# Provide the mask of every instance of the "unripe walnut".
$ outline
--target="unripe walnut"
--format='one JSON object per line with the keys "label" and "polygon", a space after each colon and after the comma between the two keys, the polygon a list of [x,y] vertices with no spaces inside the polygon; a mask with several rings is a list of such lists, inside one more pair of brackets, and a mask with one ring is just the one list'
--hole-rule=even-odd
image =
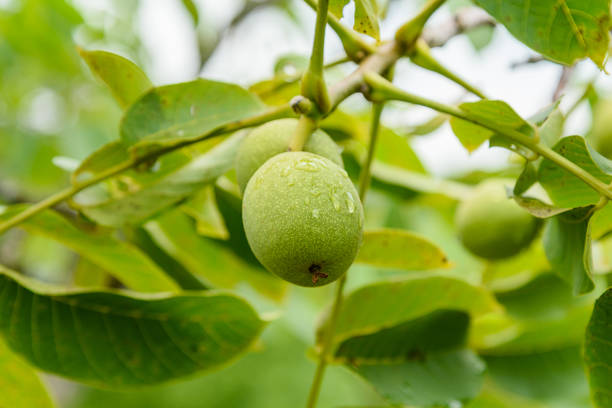
{"label": "unripe walnut", "polygon": [[468,250],[479,257],[492,260],[507,258],[517,254],[529,245],[536,235],[539,225],[538,220],[523,209],[513,200],[507,197],[503,180],[490,179],[483,182],[474,188],[468,197],[459,204],[456,214],[456,223],[461,241]]}
{"label": "unripe walnut", "polygon": [[243,223],[249,244],[258,260],[271,272],[288,281],[301,286],[321,286],[332,282],[342,276],[354,261],[362,241],[363,227],[363,210],[355,188],[344,170],[329,159],[307,152],[286,152],[273,157],[258,169],[247,185],[243,200]]}
{"label": "unripe walnut", "polygon": [[[298,120],[289,118],[268,122],[252,130],[241,144],[236,157],[236,175],[239,186],[243,193],[249,180],[258,168],[273,156],[287,151],[292,137],[296,130]],[[338,146],[323,130],[316,130],[308,139],[302,150],[325,157],[342,167],[343,165]]]}

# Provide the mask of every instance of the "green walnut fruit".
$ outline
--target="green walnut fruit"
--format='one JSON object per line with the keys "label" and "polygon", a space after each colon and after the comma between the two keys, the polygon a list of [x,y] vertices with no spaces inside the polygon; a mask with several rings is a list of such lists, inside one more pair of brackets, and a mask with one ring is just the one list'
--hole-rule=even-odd
{"label": "green walnut fruit", "polygon": [[[287,152],[289,144],[297,126],[298,120],[294,119],[279,119],[260,126],[251,131],[241,144],[236,157],[236,175],[239,186],[243,193],[249,180],[259,167],[272,157],[283,152]],[[326,133],[317,129],[308,139],[302,150],[325,157],[342,167],[343,165],[338,146]]]}
{"label": "green walnut fruit", "polygon": [[478,256],[487,259],[494,260],[506,258],[515,255],[528,246],[534,238],[538,230],[538,220],[532,216],[506,195],[505,188],[507,181],[492,179],[479,184],[466,199],[462,201],[458,207],[456,215],[456,222],[461,242],[469,251]]}
{"label": "green walnut fruit", "polygon": [[363,230],[363,210],[355,188],[344,170],[329,159],[307,152],[285,152],[270,159],[257,170],[247,185],[243,200],[243,222],[248,242],[254,254],[266,269],[284,279],[297,285],[311,287],[325,285],[341,277],[353,262],[361,245]]}
{"label": "green walnut fruit", "polygon": [[594,149],[607,158],[612,160],[612,100],[600,100],[594,108],[592,130],[589,139]]}

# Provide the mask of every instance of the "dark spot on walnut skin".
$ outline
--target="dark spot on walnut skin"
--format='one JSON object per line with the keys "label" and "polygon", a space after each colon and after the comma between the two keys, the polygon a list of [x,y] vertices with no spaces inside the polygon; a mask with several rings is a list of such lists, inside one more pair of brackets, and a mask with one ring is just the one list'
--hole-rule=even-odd
{"label": "dark spot on walnut skin", "polygon": [[319,279],[324,279],[328,277],[328,275],[322,272],[321,271],[322,267],[318,264],[311,264],[308,269],[309,271],[312,275],[312,280],[313,284],[317,283]]}

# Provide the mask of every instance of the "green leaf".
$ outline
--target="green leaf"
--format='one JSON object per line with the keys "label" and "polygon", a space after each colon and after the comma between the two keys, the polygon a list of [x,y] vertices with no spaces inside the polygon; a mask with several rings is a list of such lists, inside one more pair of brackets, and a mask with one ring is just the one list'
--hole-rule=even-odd
{"label": "green leaf", "polygon": [[[353,155],[359,163],[363,163],[366,158],[369,139],[369,129],[372,118],[371,112],[360,114],[351,114],[337,109],[321,123],[321,127],[334,138],[341,141],[345,150]],[[426,173],[425,169],[419,158],[412,148],[409,139],[390,128],[380,125],[375,154],[375,161],[418,173]]]}
{"label": "green leaf", "polygon": [[98,174],[110,168],[125,162],[129,160],[130,157],[124,144],[118,140],[106,144],[85,158],[72,174],[70,180],[74,185],[81,183],[93,178]]}
{"label": "green leaf", "polygon": [[490,139],[495,133],[490,130],[485,128],[455,117],[450,117],[449,123],[454,133],[461,143],[469,152],[473,152],[475,150],[486,141]]}
{"label": "green leaf", "polygon": [[545,405],[509,392],[493,385],[489,382],[485,382],[482,393],[466,405],[464,406],[467,408],[551,408]]}
{"label": "green leaf", "polygon": [[[461,311],[439,310],[429,314],[371,334],[349,338],[340,344],[334,355],[335,361],[356,365],[389,364],[399,363],[412,360],[425,360],[430,357],[432,353],[446,351],[464,346],[470,321],[469,315]],[[441,337],[440,333],[445,333]]]}
{"label": "green leaf", "polygon": [[155,88],[146,93],[127,110],[122,120],[120,131],[122,141],[129,146],[131,154],[138,157],[151,151],[172,146],[198,138],[229,122],[239,120],[262,112],[265,106],[254,96],[244,89],[236,85],[202,79],[194,81]]}
{"label": "green leaf", "polygon": [[538,199],[538,198],[522,196],[517,195],[513,195],[512,199],[513,198],[517,204],[518,204],[527,211],[534,216],[538,218],[548,218],[567,212],[571,210],[571,208],[562,208],[552,205],[546,203]]}
{"label": "green leaf", "polygon": [[515,290],[497,294],[497,299],[504,307],[506,312],[511,316],[518,319],[527,320],[543,320],[560,318],[571,307],[584,305],[590,303],[587,297],[575,297],[563,282],[559,278],[552,274],[547,273],[539,276],[525,285]]}
{"label": "green leaf", "polygon": [[90,384],[114,388],[154,384],[216,368],[235,358],[249,348],[265,325],[246,301],[232,295],[208,292],[200,293],[196,292],[170,296],[129,296],[111,292],[71,291],[39,283],[0,267],[0,331],[11,348],[35,366],[42,370]]}
{"label": "green leaf", "polygon": [[556,111],[561,114],[563,113],[559,110],[560,100],[557,100],[546,106],[540,109],[533,114],[528,118],[528,121],[538,126],[542,127],[552,113]]}
{"label": "green leaf", "polygon": [[461,183],[456,182],[439,178],[434,178],[428,175],[404,169],[400,167],[385,164],[381,162],[375,161],[372,165],[371,172],[374,179],[387,183],[423,193],[440,194],[452,198],[460,200],[466,197],[470,189],[470,187]]}
{"label": "green leaf", "polygon": [[300,82],[292,77],[288,77],[285,75],[278,75],[273,78],[261,81],[250,86],[248,90],[259,98],[268,105],[277,106],[289,103],[292,98],[300,93]]}
{"label": "green leaf", "polygon": [[382,229],[371,231],[365,231],[362,246],[360,249],[355,262],[375,266],[411,270],[433,269],[437,268],[448,267],[448,261],[443,251],[430,241],[420,236],[407,231],[395,229]]}
{"label": "green leaf", "polygon": [[589,226],[590,227],[591,235],[594,240],[597,240],[602,238],[612,231],[612,204],[609,203],[599,210],[595,212],[591,218]]}
{"label": "green leaf", "polygon": [[540,0],[536,1],[522,0],[507,1],[489,0],[474,0],[476,4],[483,8],[507,28],[515,37],[528,46],[553,60],[569,65],[585,57],[590,57],[601,69],[608,50],[609,36],[608,32],[610,20],[609,0],[595,0],[591,1],[575,0]]}
{"label": "green leaf", "polygon": [[350,337],[372,333],[419,317],[440,309],[461,310],[476,315],[496,310],[498,306],[492,295],[486,289],[470,285],[463,281],[451,278],[434,276],[430,277],[417,277],[400,281],[376,283],[359,289],[348,295],[340,312],[336,327],[335,338],[336,342],[340,342]]}
{"label": "green leaf", "polygon": [[593,251],[594,253],[593,268],[594,274],[599,275],[599,274],[604,275],[602,280],[608,280],[608,285],[611,286],[612,280],[612,263],[612,236],[607,236],[595,242]]}
{"label": "green leaf", "polygon": [[586,214],[591,209],[587,207],[574,210],[570,212],[558,215],[550,219],[544,231],[543,242],[546,254],[555,272],[572,287],[575,295],[589,293],[595,287],[591,277],[592,260],[591,251],[591,240],[588,228],[589,224],[589,218]]}
{"label": "green leaf", "polygon": [[283,281],[261,268],[250,264],[241,259],[225,246],[223,242],[200,236],[196,232],[191,221],[186,215],[176,211],[172,211],[147,223],[144,227],[158,245],[193,274],[203,280],[206,285],[217,288],[234,289],[247,283],[260,293],[278,301],[283,297],[286,287]]}
{"label": "green leaf", "polygon": [[[547,273],[538,276],[527,284],[517,289],[497,294],[498,300],[505,309],[510,325],[501,328],[504,332],[514,334],[501,342],[485,346],[477,346],[481,354],[492,355],[504,355],[527,354],[550,351],[581,344],[586,326],[592,309],[593,295],[576,297],[568,286],[554,274]],[[478,332],[478,322],[474,331]],[[489,332],[489,336],[493,337],[496,335]]]}
{"label": "green leaf", "polygon": [[[367,35],[379,41],[380,39],[378,12],[378,6],[376,0],[354,0],[355,4],[354,24],[353,29],[359,32]],[[330,0],[329,5],[329,11],[335,16],[339,18],[343,18],[343,9],[351,0]]]}
{"label": "green leaf", "polygon": [[346,5],[351,1],[349,0],[330,0],[329,3],[328,10],[335,16],[339,18],[343,18],[343,10]]}
{"label": "green leaf", "polygon": [[199,21],[199,15],[198,10],[193,0],[181,0],[184,7],[187,10],[191,17],[195,26],[197,26]]}
{"label": "green leaf", "polygon": [[194,290],[196,291],[209,289],[202,281],[188,271],[176,260],[167,254],[159,246],[152,238],[148,232],[141,226],[139,227],[131,227],[123,228],[122,230],[129,242],[138,247],[142,252],[146,254],[161,267],[162,267],[167,274],[180,285],[181,289],[186,290]]}
{"label": "green leaf", "polygon": [[600,170],[609,175],[612,175],[612,160],[609,159],[601,154],[592,147],[590,143],[585,142],[589,153],[591,157]]}
{"label": "green leaf", "polygon": [[507,391],[532,400],[545,402],[548,407],[580,408],[589,407],[588,394],[588,389],[580,355],[580,347],[575,346],[546,352],[503,356],[493,356],[485,358],[489,374],[496,385]]}
{"label": "green leaf", "polygon": [[253,253],[247,239],[242,220],[242,198],[237,184],[232,182],[226,177],[221,177],[215,184],[215,194],[217,199],[218,207],[225,221],[230,236],[228,240],[222,242],[223,246],[251,265],[261,267],[261,263],[257,259]]}
{"label": "green leaf", "polygon": [[409,361],[401,364],[385,365],[366,365],[353,368],[357,373],[371,383],[378,392],[391,403],[423,407],[445,406],[453,402],[464,401],[476,396],[481,388],[486,365],[472,352],[464,349],[435,354],[422,361]]}
{"label": "green leaf", "polygon": [[103,146],[83,160],[77,169],[73,173],[71,177],[71,183],[76,184],[86,181],[94,177],[98,174],[110,168],[125,162],[129,160],[129,154],[125,145],[120,141],[113,141]]}
{"label": "green leaf", "polygon": [[[362,149],[358,154],[363,156],[366,151],[366,146],[369,140],[369,124],[371,120],[371,112],[360,114],[355,114],[349,113],[338,108],[320,122],[321,129],[328,133],[336,140],[344,141],[347,140],[356,140],[360,142]],[[347,148],[353,148],[353,144],[349,144]]]}
{"label": "green leaf", "polygon": [[[426,173],[424,168],[417,155],[411,147],[407,138],[398,134],[388,127],[380,126],[375,153],[375,160],[410,171],[414,171],[420,173]],[[364,148],[363,157],[365,158],[366,152]],[[359,161],[363,163],[364,160]]]}
{"label": "green leaf", "polygon": [[78,261],[72,272],[73,277],[72,282],[75,287],[91,289],[92,288],[100,289],[107,288],[111,282],[110,274],[95,264],[85,258],[81,257]]}
{"label": "green leaf", "polygon": [[193,197],[180,207],[181,209],[196,220],[196,226],[198,234],[209,237],[227,240],[230,236],[222,216],[217,206],[214,189],[213,185],[207,185]]}
{"label": "green leaf", "polygon": [[309,62],[309,58],[305,55],[292,53],[288,53],[280,56],[276,61],[274,67],[274,76],[290,76],[289,72],[300,78],[304,72],[308,68]]}
{"label": "green leaf", "polygon": [[116,100],[124,110],[128,107],[145,92],[152,87],[152,84],[144,72],[135,64],[129,60],[118,55],[104,51],[88,51],[80,49],[79,52],[94,74],[107,85]]}
{"label": "green leaf", "polygon": [[[482,101],[463,103],[458,106],[463,111],[471,118],[477,119],[485,123],[489,123],[500,129],[515,130],[519,131],[531,137],[534,133],[533,127],[516,113],[509,105],[502,101],[488,100],[480,100]],[[451,117],[450,122],[451,128],[461,143],[468,151],[472,152],[487,140],[497,134],[488,129],[456,117]]]}
{"label": "green leaf", "polygon": [[550,113],[540,127],[540,132],[539,132],[541,140],[545,145],[549,147],[553,147],[560,139],[563,135],[563,133],[565,122],[565,118],[562,112],[557,105]]}
{"label": "green leaf", "polygon": [[[107,183],[89,188],[76,195],[73,199],[73,205],[86,216],[103,225],[118,227],[126,225],[137,225],[193,194],[232,168],[236,152],[244,134],[238,133],[219,143],[214,139],[204,143],[210,150],[201,154],[181,150],[162,156],[154,167],[146,171],[130,170],[110,179]],[[116,149],[112,147],[101,149],[84,162],[87,166],[82,166],[77,172],[81,177],[95,173],[104,168],[104,162],[113,165],[116,161]]]}
{"label": "green leaf", "polygon": [[[560,207],[574,208],[596,203],[599,199],[599,194],[577,177],[548,159],[543,159],[540,165],[538,177],[540,183],[547,192],[554,204]],[[602,171],[594,161],[588,150],[584,139],[580,136],[571,136],[560,139],[552,149],[603,182],[607,184],[612,181],[612,177]]]}
{"label": "green leaf", "polygon": [[[136,248],[125,242],[120,241],[109,235],[83,231],[68,220],[55,212],[48,210],[36,215],[22,223],[20,227],[31,233],[40,235],[50,238],[63,244],[116,278],[131,289],[144,292],[178,291],[178,285],[161,269],[145,255]],[[9,207],[0,213],[0,221],[6,220],[25,209],[24,205]]]}
{"label": "green leaf", "polygon": [[441,127],[450,117],[446,114],[438,113],[432,117],[428,120],[419,124],[409,127],[406,131],[408,135],[415,136],[421,136],[429,134],[435,131]]}
{"label": "green leaf", "polygon": [[515,184],[513,191],[513,195],[519,196],[526,192],[537,180],[537,169],[532,161],[526,161],[524,165],[523,169]]}
{"label": "green leaf", "polygon": [[354,17],[355,19],[353,29],[359,32],[367,35],[379,41],[380,41],[380,33],[377,7],[376,0],[355,0],[355,13]]}
{"label": "green leaf", "polygon": [[586,331],[584,350],[584,360],[588,375],[592,399],[597,408],[608,408],[612,407],[612,300],[612,289],[608,289],[596,302],[593,312]]}
{"label": "green leaf", "polygon": [[495,27],[488,25],[483,25],[470,29],[465,33],[467,38],[473,46],[476,51],[481,51],[490,44],[494,36],[495,31]]}
{"label": "green leaf", "polygon": [[52,408],[53,404],[44,386],[35,371],[24,361],[16,355],[0,340],[0,371],[3,375],[0,375],[0,407],[15,408]]}
{"label": "green leaf", "polygon": [[549,270],[550,266],[540,242],[536,240],[527,249],[512,257],[487,264],[483,277],[483,282],[487,287],[496,292],[504,292],[521,287],[543,272]]}

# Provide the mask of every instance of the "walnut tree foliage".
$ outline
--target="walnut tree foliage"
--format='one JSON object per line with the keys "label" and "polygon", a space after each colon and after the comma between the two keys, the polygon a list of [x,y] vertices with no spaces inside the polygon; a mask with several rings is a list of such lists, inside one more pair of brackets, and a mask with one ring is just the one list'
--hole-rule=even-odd
{"label": "walnut tree foliage", "polygon": [[[579,82],[582,94],[567,107],[559,99],[524,118],[502,99],[487,99],[487,89],[477,89],[478,78],[455,74],[452,61],[438,60],[431,49],[466,35],[476,50],[486,50],[494,33],[505,30],[537,55],[530,63],[550,64],[563,72],[558,88],[561,94],[577,64],[592,64],[605,76],[611,24],[609,0],[529,0],[417,1],[405,9],[392,0],[248,0],[222,30],[212,33],[204,2],[176,1],[191,20],[203,67],[226,34],[265,8],[273,9],[296,25],[304,12],[316,15],[312,53],[282,55],[269,78],[246,86],[196,76],[182,83],[157,84],[146,75],[147,57],[134,23],[139,2],[115,2],[103,25],[68,0],[22,0],[0,5],[0,407],[290,407],[612,408],[612,172],[612,126],[609,95],[593,80]],[[291,133],[267,142],[277,150],[303,150],[313,132],[329,135],[335,160],[324,160],[311,153],[283,153],[304,155],[325,168],[326,180],[314,173],[295,179],[280,166],[272,176],[256,172],[246,188],[236,178],[236,156],[253,128],[291,117]],[[411,142],[428,136],[447,125],[467,153],[487,147],[511,151],[511,159],[501,171],[458,174],[444,179],[430,175]],[[450,105],[400,87],[396,62],[413,64],[465,89],[463,98]],[[294,285],[276,275],[298,276],[293,261],[306,257],[300,246],[322,244],[349,266],[326,283],[325,259]],[[566,120],[587,104],[592,110],[594,129],[582,135],[568,134]],[[386,108],[403,118],[416,104],[433,110],[429,120],[404,126],[385,119]],[[326,36],[336,35],[345,54],[336,60],[323,60]],[[389,12],[400,13],[404,22],[391,37],[383,35]],[[347,184],[336,194],[316,190],[335,177]],[[444,24],[428,22],[440,8],[453,15]],[[361,109],[343,102],[353,94],[361,94]],[[56,120],[36,120],[46,109],[54,109]],[[479,192],[494,179],[494,198]],[[475,200],[457,222],[456,211],[471,199]],[[350,228],[334,212],[346,207]],[[268,154],[253,144],[245,155]]]}

